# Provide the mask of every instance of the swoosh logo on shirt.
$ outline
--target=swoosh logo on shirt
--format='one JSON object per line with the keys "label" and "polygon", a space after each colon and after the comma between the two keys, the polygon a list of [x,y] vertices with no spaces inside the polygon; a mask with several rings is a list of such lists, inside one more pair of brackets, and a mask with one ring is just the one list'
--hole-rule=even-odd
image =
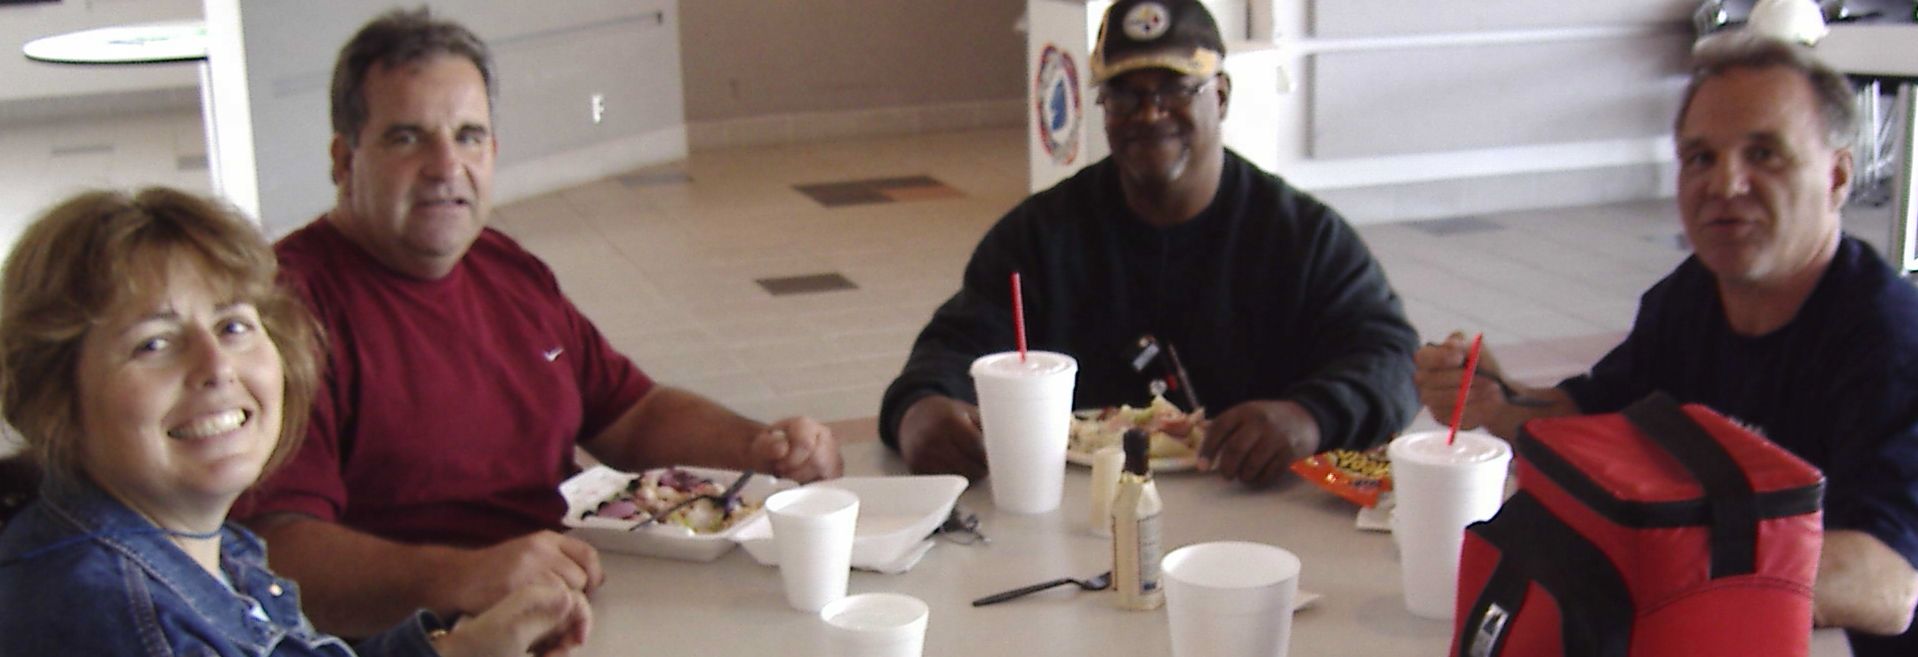
{"label": "swoosh logo on shirt", "polygon": [[554,362],[564,351],[564,347],[557,347],[541,352],[547,362]]}

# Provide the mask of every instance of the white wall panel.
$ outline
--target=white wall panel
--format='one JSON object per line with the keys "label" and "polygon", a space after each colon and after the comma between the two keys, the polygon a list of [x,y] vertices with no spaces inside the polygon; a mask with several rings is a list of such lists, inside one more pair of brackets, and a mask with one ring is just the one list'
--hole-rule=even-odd
{"label": "white wall panel", "polygon": [[1313,37],[1338,38],[1553,28],[1590,25],[1668,23],[1687,20],[1697,5],[1696,0],[1604,0],[1596,1],[1496,0],[1443,1],[1425,0],[1313,0],[1310,5]]}
{"label": "white wall panel", "polygon": [[1674,34],[1651,34],[1627,37],[1556,42],[1497,44],[1328,52],[1310,56],[1311,100],[1309,156],[1321,159],[1363,157],[1659,136],[1668,133],[1682,81],[1690,37]]}

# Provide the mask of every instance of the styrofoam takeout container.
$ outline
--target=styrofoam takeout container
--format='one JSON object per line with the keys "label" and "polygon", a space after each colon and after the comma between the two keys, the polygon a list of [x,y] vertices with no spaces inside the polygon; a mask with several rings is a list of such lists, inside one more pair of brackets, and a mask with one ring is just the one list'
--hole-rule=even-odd
{"label": "styrofoam takeout container", "polygon": [[[711,561],[723,555],[736,544],[735,538],[747,525],[764,524],[764,510],[756,510],[722,531],[708,534],[695,534],[689,529],[675,525],[653,525],[635,531],[631,529],[641,520],[619,520],[596,517],[580,518],[584,512],[593,508],[643,474],[625,472],[601,465],[586,470],[562,483],[559,489],[569,505],[563,522],[570,534],[583,540],[601,550],[691,561]],[[741,492],[741,500],[760,505],[773,493],[797,486],[795,482],[766,475],[756,475]],[[741,475],[738,471],[698,467],[682,466],[677,468],[709,479],[724,487],[730,486]]]}
{"label": "styrofoam takeout container", "polygon": [[[845,489],[861,498],[850,565],[854,567],[883,570],[920,544],[948,517],[960,494],[966,490],[969,481],[953,474],[881,477],[852,477],[816,482],[808,485]],[[758,563],[774,566],[778,559],[778,547],[769,522],[760,517],[731,529],[738,530],[734,537]]]}

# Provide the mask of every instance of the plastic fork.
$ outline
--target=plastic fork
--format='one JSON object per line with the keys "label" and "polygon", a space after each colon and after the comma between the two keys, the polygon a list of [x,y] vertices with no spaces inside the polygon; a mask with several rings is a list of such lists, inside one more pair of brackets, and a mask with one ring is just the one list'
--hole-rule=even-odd
{"label": "plastic fork", "polygon": [[979,607],[1006,601],[1055,587],[1071,584],[1088,591],[1097,591],[1106,589],[1110,584],[1111,571],[1087,579],[1061,578],[1027,586],[983,597],[972,602],[972,606]]}

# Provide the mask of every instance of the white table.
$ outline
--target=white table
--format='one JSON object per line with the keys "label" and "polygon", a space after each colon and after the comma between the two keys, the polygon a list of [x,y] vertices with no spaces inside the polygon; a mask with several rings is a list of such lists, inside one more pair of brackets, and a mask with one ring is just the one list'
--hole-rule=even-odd
{"label": "white table", "polygon": [[1835,24],[1815,48],[1818,55],[1837,70],[1850,74],[1892,78],[1900,81],[1897,97],[1897,107],[1903,118],[1903,131],[1898,137],[1905,145],[1895,182],[1896,213],[1893,219],[1889,258],[1902,274],[1918,271],[1918,206],[1914,206],[1915,184],[1913,173],[1914,156],[1918,155],[1918,94],[1914,94],[1911,82],[1918,79],[1918,24]]}
{"label": "white table", "polygon": [[221,190],[221,171],[211,73],[208,63],[208,47],[204,20],[162,22],[91,29],[39,38],[25,44],[21,51],[30,60],[49,63],[99,66],[164,64],[188,62],[197,63],[199,71],[203,125],[207,147],[207,160],[212,189]]}
{"label": "white table", "polygon": [[[889,591],[918,596],[932,607],[925,652],[928,657],[1016,655],[1080,656],[1170,655],[1165,611],[1131,612],[1113,608],[1111,593],[1064,588],[985,608],[972,608],[969,601],[994,592],[1064,576],[1086,577],[1110,568],[1109,542],[1084,530],[1087,472],[1074,466],[1066,479],[1066,495],[1060,511],[1030,517],[994,511],[985,484],[967,491],[959,505],[978,514],[991,545],[959,545],[942,541],[912,571],[899,575],[854,572],[850,593]],[[1213,540],[1250,540],[1283,546],[1303,560],[1301,587],[1325,596],[1295,618],[1290,654],[1302,657],[1341,655],[1440,657],[1448,653],[1451,623],[1415,618],[1402,608],[1394,548],[1389,535],[1353,529],[1354,506],[1293,478],[1276,490],[1253,492],[1208,475],[1171,473],[1157,477],[1166,508],[1164,531],[1167,548]],[[584,655],[825,655],[821,621],[786,606],[777,570],[757,564],[741,549],[710,563],[690,563],[603,553],[608,580],[593,598],[596,624]],[[903,462],[875,442],[849,444],[845,450],[848,474],[905,474]],[[1824,630],[1814,633],[1813,656],[1848,657],[1851,653],[1841,632]]]}

